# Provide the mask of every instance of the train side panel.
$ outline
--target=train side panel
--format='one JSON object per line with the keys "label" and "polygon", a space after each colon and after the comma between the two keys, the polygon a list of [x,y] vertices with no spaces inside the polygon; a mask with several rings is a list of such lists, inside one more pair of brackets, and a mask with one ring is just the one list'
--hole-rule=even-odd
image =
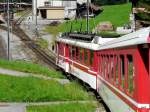
{"label": "train side panel", "polygon": [[[72,48],[76,48],[73,46],[69,46],[71,45],[61,43],[57,43],[57,62],[56,62],[58,66],[64,70],[65,72],[75,76],[76,77],[88,84],[92,88],[96,90],[97,72],[95,72],[96,64],[95,66],[94,61],[96,54],[95,56],[93,51],[93,55],[92,53],[93,57],[93,60],[91,60],[91,66],[89,66],[89,62],[90,63],[88,58],[90,58],[90,51],[86,49],[82,49],[82,53],[81,51],[78,51],[78,55],[77,56],[77,51],[73,51],[75,50]],[[85,63],[84,60],[86,57],[85,55],[87,55],[87,61]],[[84,52],[87,51],[87,53]]]}
{"label": "train side panel", "polygon": [[100,95],[106,103],[112,112],[116,112],[116,108],[118,112],[149,112],[150,105],[149,103],[150,99],[150,95],[148,87],[149,87],[149,73],[148,75],[149,69],[149,60],[150,54],[149,50],[148,45],[139,45],[141,46],[134,46],[127,48],[118,49],[114,50],[115,49],[100,51],[98,55],[99,64],[98,72],[97,85],[98,89],[97,90]]}
{"label": "train side panel", "polygon": [[[102,78],[98,76],[98,81],[97,81],[100,86],[99,87],[98,92],[103,99],[105,103],[106,103],[109,108],[111,112],[135,112],[135,110],[131,108],[128,104],[123,101],[122,98],[118,97],[115,93],[115,92],[111,90],[108,86],[109,85],[110,87],[114,87],[112,86],[103,79]],[[112,89],[117,89],[115,88],[114,88]],[[119,92],[118,90],[117,92]]]}

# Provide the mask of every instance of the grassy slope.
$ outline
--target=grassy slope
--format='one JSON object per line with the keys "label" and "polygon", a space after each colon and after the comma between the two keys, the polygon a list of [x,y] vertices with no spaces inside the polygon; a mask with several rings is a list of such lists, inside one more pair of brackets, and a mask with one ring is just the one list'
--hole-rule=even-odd
{"label": "grassy slope", "polygon": [[27,112],[94,112],[96,107],[96,104],[92,104],[91,102],[91,104],[87,103],[85,104],[75,103],[72,103],[68,104],[61,104],[57,105],[43,106],[34,106],[28,107]]}
{"label": "grassy slope", "polygon": [[27,62],[23,61],[9,61],[0,59],[0,67],[3,68],[15,70],[21,71],[23,72],[32,73],[44,75],[56,78],[64,78],[64,76],[60,73],[53,70],[49,70],[49,69],[40,65]]}
{"label": "grassy slope", "polygon": [[[115,5],[103,6],[104,11],[95,18],[95,20],[93,19],[90,20],[90,28],[91,32],[92,30],[95,26],[97,24],[100,22],[105,21],[111,21],[114,26],[114,27],[121,26],[129,22],[129,16],[131,9],[131,4],[123,4],[121,5]],[[74,21],[70,21],[67,23],[60,24],[59,26],[50,26],[46,28],[46,31],[54,35],[55,36],[60,32],[65,32],[70,30],[71,22],[73,23],[73,31],[79,31],[80,26],[81,22],[83,22],[83,26],[82,31],[85,31],[86,27],[86,21],[84,20],[78,20],[80,21],[72,20]]]}
{"label": "grassy slope", "polygon": [[34,102],[41,101],[39,102],[46,101],[56,101],[81,100],[87,100],[91,99],[91,98],[86,91],[85,91],[76,83],[70,83],[63,85],[53,80],[45,80],[37,79],[32,77],[20,78],[21,77],[5,76],[0,74],[0,85],[1,83],[0,90],[0,102]]}

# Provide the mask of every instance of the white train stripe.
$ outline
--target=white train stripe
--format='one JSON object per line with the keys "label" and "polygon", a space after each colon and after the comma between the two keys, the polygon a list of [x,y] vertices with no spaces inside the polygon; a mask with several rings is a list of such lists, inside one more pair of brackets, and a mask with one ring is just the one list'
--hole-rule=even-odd
{"label": "white train stripe", "polygon": [[90,72],[94,74],[97,74],[97,72],[91,70],[87,70]]}
{"label": "white train stripe", "polygon": [[90,70],[90,68],[84,65],[72,60],[69,58],[65,57],[61,55],[58,55],[61,57],[65,59],[67,59],[72,62],[81,66],[87,69],[88,69],[88,71],[92,73],[97,74],[97,72]]}
{"label": "white train stripe", "polygon": [[149,109],[150,108],[150,104],[141,104],[135,101],[122,92],[118,89],[116,88],[111,84],[107,81],[102,78],[102,77],[98,75],[98,79],[99,78],[102,80],[115,90],[127,99],[133,104],[137,107],[140,108],[145,108]]}

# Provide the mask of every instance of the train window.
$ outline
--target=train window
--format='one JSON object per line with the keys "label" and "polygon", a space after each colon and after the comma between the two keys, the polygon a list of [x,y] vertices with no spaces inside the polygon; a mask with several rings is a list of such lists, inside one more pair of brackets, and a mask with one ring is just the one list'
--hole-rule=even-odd
{"label": "train window", "polygon": [[110,71],[111,77],[111,81],[113,81],[114,77],[114,58],[112,54],[110,57]]}
{"label": "train window", "polygon": [[105,56],[101,55],[101,66],[100,64],[101,68],[101,73],[103,77],[104,75],[104,57]]}
{"label": "train window", "polygon": [[76,60],[79,60],[79,49],[80,48],[76,47]]}
{"label": "train window", "polygon": [[80,59],[78,59],[82,62],[83,61],[82,58],[83,54],[83,50],[84,49],[80,48],[80,53],[79,51],[80,55]]}
{"label": "train window", "polygon": [[116,73],[116,83],[118,86],[119,82],[119,78],[118,65],[118,56],[115,56],[116,60],[115,67],[116,71],[115,69]]}
{"label": "train window", "polygon": [[104,64],[103,62],[104,66],[103,64],[104,77],[106,78],[107,68],[106,70],[107,66],[107,60],[106,62],[107,59],[105,55],[104,56],[103,60]]}
{"label": "train window", "polygon": [[90,52],[90,65],[94,65],[93,64],[94,59],[93,61],[94,58],[94,53],[91,49]]}
{"label": "train window", "polygon": [[129,93],[132,93],[134,88],[134,84],[133,81],[134,83],[133,78],[133,73],[134,75],[133,70],[134,70],[133,65],[133,60],[132,55],[127,55],[128,63],[128,87]]}
{"label": "train window", "polygon": [[65,45],[61,44],[61,55],[64,55],[64,46]]}
{"label": "train window", "polygon": [[72,58],[72,47],[70,45],[69,50],[69,57]]}
{"label": "train window", "polygon": [[59,52],[62,56],[62,44],[59,44]]}
{"label": "train window", "polygon": [[106,76],[109,80],[110,76],[110,59],[108,55],[107,54],[106,65],[107,76]]}
{"label": "train window", "polygon": [[99,72],[102,76],[101,72],[102,74],[102,57],[103,56],[99,55],[99,65],[98,63],[99,68]]}
{"label": "train window", "polygon": [[88,62],[88,54],[87,49],[84,49],[84,63],[87,64]]}
{"label": "train window", "polygon": [[125,60],[124,62],[125,58],[124,60],[124,55],[120,55],[120,64],[121,78],[121,85],[123,89],[125,85]]}
{"label": "train window", "polygon": [[72,46],[72,59],[75,59],[75,47]]}

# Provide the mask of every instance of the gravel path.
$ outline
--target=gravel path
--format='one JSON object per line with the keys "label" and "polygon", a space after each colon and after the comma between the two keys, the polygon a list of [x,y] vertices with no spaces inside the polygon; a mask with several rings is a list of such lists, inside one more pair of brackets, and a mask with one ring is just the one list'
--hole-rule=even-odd
{"label": "gravel path", "polygon": [[55,101],[53,102],[44,102],[30,103],[10,103],[12,102],[8,103],[0,103],[0,112],[26,112],[26,107],[29,106],[39,106],[50,105],[54,104],[53,105],[65,104],[74,103],[98,103],[95,101]]}
{"label": "gravel path", "polygon": [[[24,60],[33,62],[33,61],[37,59],[33,51],[26,46],[20,39],[20,38],[15,35],[11,33],[10,34],[10,58],[13,60]],[[3,51],[0,51],[1,52],[0,54],[4,55],[2,56],[7,55],[7,51],[6,53],[7,50],[7,31],[0,29],[0,50],[2,49]],[[2,45],[4,48],[4,49],[1,47]],[[3,52],[3,54],[1,53]]]}
{"label": "gravel path", "polygon": [[0,73],[6,75],[14,76],[19,77],[30,77],[30,76],[41,79],[46,80],[55,80],[62,84],[70,83],[69,82],[69,80],[65,79],[53,78],[46,76],[44,76],[40,74],[38,74],[26,73],[13,70],[6,69],[2,68],[0,68]]}

